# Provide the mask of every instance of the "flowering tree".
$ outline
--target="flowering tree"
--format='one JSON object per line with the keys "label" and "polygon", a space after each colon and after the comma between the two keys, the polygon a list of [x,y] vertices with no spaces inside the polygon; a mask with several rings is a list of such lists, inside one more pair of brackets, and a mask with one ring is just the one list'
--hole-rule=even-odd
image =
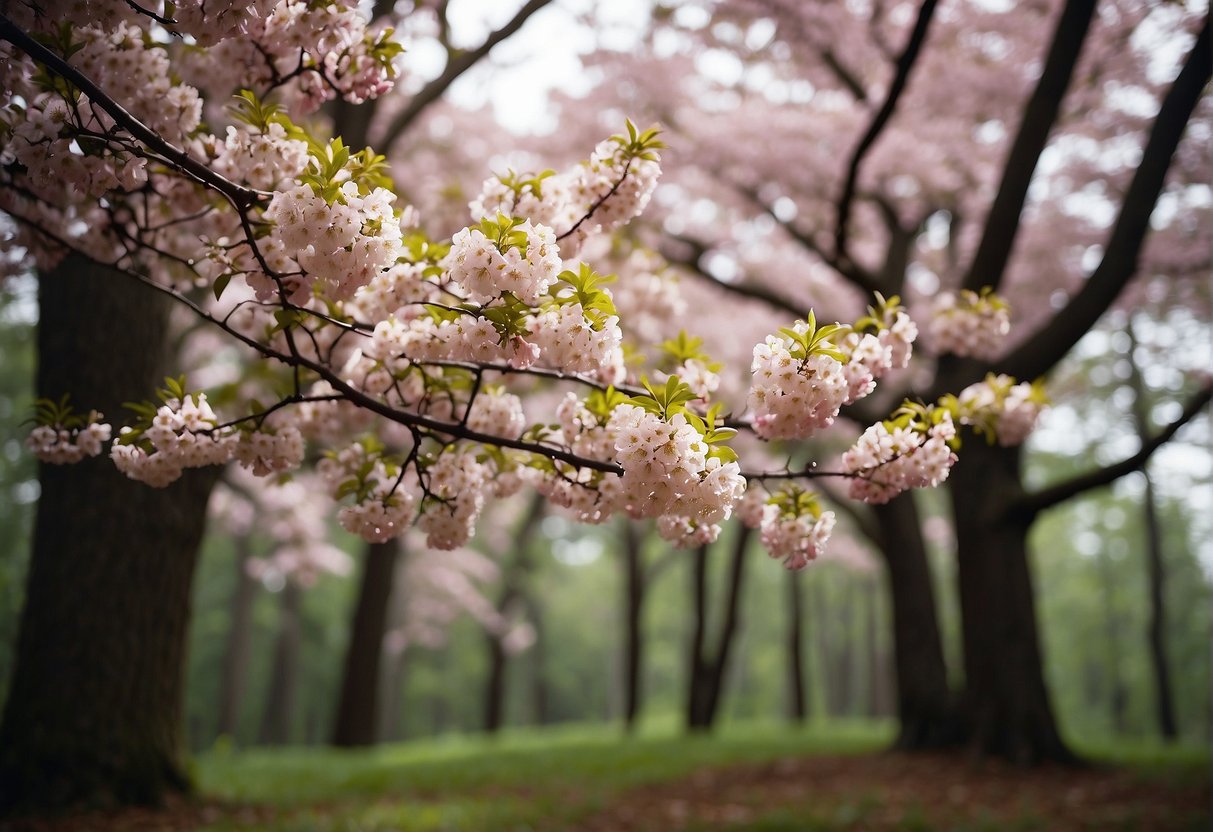
{"label": "flowering tree", "polygon": [[[426,237],[418,211],[398,203],[384,157],[324,136],[310,113],[337,97],[353,104],[383,94],[395,83],[399,42],[346,2],[182,3],[151,7],[116,1],[83,3],[88,25],[69,26],[54,4],[14,3],[0,19],[5,57],[1,207],[21,224],[20,240],[44,271],[70,250],[178,303],[243,351],[250,367],[224,397],[173,378],[117,429],[87,401],[44,400],[29,445],[45,463],[71,462],[105,452],[124,475],[152,486],[167,487],[189,470],[236,462],[262,477],[294,469],[312,445],[342,526],[372,542],[388,541],[416,524],[432,548],[451,549],[468,542],[487,500],[530,488],[586,523],[621,515],[656,518],[663,537],[681,545],[706,545],[735,510],[789,568],[804,568],[828,541],[835,520],[806,481],[840,476],[852,497],[882,506],[907,489],[942,483],[956,460],[957,427],[966,423],[1005,443],[1021,442],[1042,404],[1038,388],[987,368],[1031,378],[1047,370],[1057,348],[1083,330],[1133,272],[1092,280],[1049,325],[1064,331],[1045,352],[1029,343],[994,367],[988,360],[1007,329],[1004,301],[981,287],[998,283],[1015,236],[983,234],[972,265],[931,326],[936,348],[969,356],[944,367],[929,395],[907,399],[872,396],[880,380],[902,393],[917,327],[898,297],[908,251],[939,206],[930,198],[897,200],[859,177],[860,164],[890,119],[933,17],[934,3],[923,4],[886,95],[848,167],[826,264],[865,295],[838,323],[823,323],[800,301],[724,363],[750,369],[731,389],[701,340],[665,330],[631,343],[625,299],[645,298],[622,267],[617,291],[591,263],[604,238],[644,211],[657,183],[663,144],[658,131],[633,126],[596,144],[588,160],[560,171],[500,172],[485,180],[462,229],[446,240]],[[1089,4],[1071,3],[1012,152],[1039,155],[1069,76],[1091,15]],[[834,466],[771,459],[768,448],[826,435],[845,411],[866,429]],[[1209,68],[1193,57],[1167,124],[1179,123],[1148,158],[1145,204],[1151,204]],[[1032,169],[1009,164],[984,229],[1015,228]],[[728,135],[680,111],[667,119],[684,135]],[[174,746],[157,736],[136,742],[173,771]],[[885,228],[868,236],[849,229],[851,216],[884,218]],[[731,179],[722,184],[766,209],[767,195]],[[835,84],[865,89],[834,55]],[[638,374],[627,357],[647,346],[652,372]],[[887,241],[887,280],[874,277],[871,261]],[[855,57],[881,75],[885,63],[878,49]],[[5,753],[17,756],[38,739],[26,734]],[[907,22],[883,21],[875,28],[884,36],[901,30]],[[826,251],[814,236],[799,234],[798,244]],[[1145,217],[1126,233],[1140,244]],[[970,183],[994,180],[978,165]],[[838,26],[866,25],[843,14]],[[6,725],[24,700],[14,697]]]}
{"label": "flowering tree", "polygon": [[[1018,480],[1016,447],[1040,402],[1040,388],[1020,382],[1047,373],[1111,304],[1151,296],[1192,297],[1182,278],[1208,269],[1207,198],[1208,159],[1195,150],[1206,136],[1198,118],[1180,143],[1192,114],[1207,108],[1208,33],[1198,12],[1125,3],[1043,3],[1003,8],[990,3],[840,4],[755,2],[686,4],[659,17],[645,48],[598,59],[603,80],[585,113],[656,113],[672,129],[668,141],[690,160],[655,197],[649,242],[711,286],[700,309],[727,309],[728,324],[714,331],[736,333],[743,303],[783,313],[809,305],[844,317],[875,291],[903,297],[915,319],[927,322],[928,347],[888,389],[916,390],[929,402],[946,390],[964,390],[956,403],[986,411],[967,420],[992,441],[965,448],[966,481],[951,489],[959,536],[967,689],[963,710],[952,709],[917,508],[905,497],[848,515],[883,552],[894,602],[902,744],[908,748],[970,740],[983,751],[1030,759],[1069,756],[1053,725],[1040,667],[1024,542],[1033,515],[1051,504],[1134,469],[1205,401],[1199,392],[1178,420],[1122,464],[1030,496]],[[878,394],[841,411],[861,427],[896,399]],[[1009,304],[1025,337],[1007,335]],[[851,494],[881,491],[856,479]],[[846,456],[854,461],[866,445],[863,438]]]}

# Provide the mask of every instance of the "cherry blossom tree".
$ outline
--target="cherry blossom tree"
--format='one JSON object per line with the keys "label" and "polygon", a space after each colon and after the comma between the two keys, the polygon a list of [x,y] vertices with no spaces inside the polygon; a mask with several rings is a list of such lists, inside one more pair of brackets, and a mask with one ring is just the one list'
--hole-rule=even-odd
{"label": "cherry blossom tree", "polygon": [[878,504],[855,518],[885,557],[893,600],[903,748],[969,742],[981,751],[1026,759],[1070,757],[1055,728],[1041,672],[1025,552],[1026,532],[1036,512],[1136,467],[1203,403],[1199,394],[1176,422],[1123,464],[1039,494],[1026,495],[1018,477],[1016,446],[1039,409],[1043,391],[1027,382],[1048,372],[1112,303],[1128,301],[1159,280],[1183,294],[1185,277],[1208,270],[1208,236],[1192,218],[1207,216],[1208,157],[1197,150],[1208,133],[1194,113],[1207,112],[1208,33],[1199,10],[1132,3],[938,4],[833,4],[756,2],[687,4],[663,10],[644,46],[630,54],[601,54],[595,64],[604,79],[582,112],[610,117],[621,110],[658,117],[669,127],[668,142],[689,159],[654,196],[651,232],[637,235],[712,288],[701,307],[725,313],[700,331],[714,355],[722,356],[748,302],[757,316],[812,306],[844,318],[874,292],[903,297],[928,346],[887,390],[840,411],[865,432],[843,460],[863,460],[891,428],[868,424],[909,389],[929,401],[952,389],[969,410],[966,428],[990,439],[966,445],[963,482],[951,488],[960,542],[960,589],[965,624],[966,692],[960,708],[952,707],[917,508],[908,496],[884,501],[879,482],[851,480],[846,491]]}

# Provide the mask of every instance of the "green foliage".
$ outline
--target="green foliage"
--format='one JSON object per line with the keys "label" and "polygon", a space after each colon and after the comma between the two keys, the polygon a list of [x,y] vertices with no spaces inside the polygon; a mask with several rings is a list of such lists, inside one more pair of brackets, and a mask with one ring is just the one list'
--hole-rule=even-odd
{"label": "green foliage", "polygon": [[836,346],[831,339],[843,337],[851,328],[841,324],[830,324],[818,327],[814,311],[810,310],[808,314],[805,329],[785,327],[778,331],[792,342],[789,352],[793,358],[802,362],[814,355],[825,355],[845,364],[847,357]]}
{"label": "green foliage", "polygon": [[649,395],[631,397],[628,402],[667,421],[676,414],[687,412],[686,404],[698,398],[693,390],[677,376],[672,375],[667,378],[665,386],[654,388],[646,376],[642,378],[642,383]]}
{"label": "green foliage", "polygon": [[708,354],[701,349],[704,342],[703,338],[695,336],[689,336],[685,330],[680,330],[676,337],[662,342],[659,347],[663,354],[671,360],[674,366],[681,365],[687,361],[700,361],[712,372],[718,371],[723,367],[722,363],[713,361]]}
{"label": "green foliage", "polygon": [[584,315],[590,322],[594,331],[601,331],[610,317],[617,317],[617,312],[610,294],[601,287],[615,280],[613,275],[604,276],[597,273],[587,264],[582,262],[578,271],[564,270],[558,276],[558,280],[549,290],[550,302],[556,306],[580,304]]}

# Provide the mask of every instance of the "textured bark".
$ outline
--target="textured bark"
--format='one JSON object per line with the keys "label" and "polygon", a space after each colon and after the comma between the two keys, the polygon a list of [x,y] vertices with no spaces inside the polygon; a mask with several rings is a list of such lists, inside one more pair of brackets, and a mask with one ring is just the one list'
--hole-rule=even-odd
{"label": "textured bark", "polygon": [[803,631],[805,615],[801,582],[801,572],[787,571],[785,578],[788,601],[788,611],[785,646],[787,658],[789,701],[789,716],[795,723],[803,723],[808,715],[808,702],[806,690],[806,674],[804,656]]}
{"label": "textured bark", "polygon": [[244,700],[252,633],[252,615],[257,583],[248,573],[247,566],[251,554],[248,538],[237,539],[235,586],[230,605],[230,624],[227,636],[221,671],[220,690],[220,703],[217,730],[218,735],[237,738],[241,709]]}
{"label": "textured bark", "polygon": [[892,609],[895,672],[897,689],[897,711],[900,727],[895,747],[904,750],[925,750],[956,745],[962,738],[962,722],[949,684],[937,617],[931,576],[917,509],[912,494],[903,494],[884,505],[872,507],[881,538],[879,550],[885,561]]}
{"label": "textured bark", "polygon": [[972,440],[952,473],[950,488],[957,532],[960,600],[962,613],[966,686],[964,701],[969,746],[978,755],[1000,757],[1022,764],[1049,762],[1074,763],[1077,759],[1058,733],[1045,682],[1027,554],[1027,535],[1031,525],[1008,515],[1004,508],[1021,494],[1019,449],[994,447]]}
{"label": "textured bark", "polygon": [[398,539],[383,543],[367,545],[359,593],[352,622],[349,642],[344,661],[341,690],[335,720],[332,744],[341,747],[369,746],[376,741],[381,659],[393,583],[400,546]]}
{"label": "textured bark", "polygon": [[[189,782],[182,765],[185,637],[190,608],[190,590],[213,472],[192,472],[166,489],[153,489],[123,477],[107,459],[92,459],[73,466],[41,466],[32,555],[11,686],[0,731],[0,811],[57,810],[73,805],[158,803],[167,792],[186,790]],[[124,278],[71,259],[40,280],[37,390],[41,396],[57,398],[67,392],[78,409],[96,408],[117,419],[123,401],[147,398],[166,375],[169,309],[162,298]]]}
{"label": "textured bark", "polygon": [[279,627],[272,660],[270,684],[266,696],[259,737],[260,744],[268,745],[283,745],[292,741],[296,706],[299,658],[301,642],[301,589],[292,581],[288,580],[280,594]]}

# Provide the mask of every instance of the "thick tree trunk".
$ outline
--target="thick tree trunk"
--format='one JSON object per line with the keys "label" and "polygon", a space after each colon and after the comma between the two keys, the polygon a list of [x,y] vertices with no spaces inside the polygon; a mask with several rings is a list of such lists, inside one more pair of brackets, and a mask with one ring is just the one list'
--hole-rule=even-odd
{"label": "thick tree trunk", "polygon": [[[165,793],[189,788],[182,762],[185,636],[190,612],[190,590],[214,471],[193,471],[166,489],[154,489],[123,477],[107,459],[91,459],[73,466],[42,466],[30,566],[11,685],[0,730],[0,811],[47,810],[82,804],[158,803]],[[121,417],[121,402],[148,398],[167,372],[168,310],[165,299],[129,280],[71,258],[40,281],[38,394],[56,400],[65,392],[79,411],[96,407],[114,419]]]}
{"label": "thick tree trunk", "polygon": [[230,607],[230,624],[227,636],[221,671],[219,712],[217,728],[218,735],[237,739],[242,705],[244,698],[251,644],[253,603],[255,599],[257,583],[248,573],[247,566],[251,555],[249,538],[243,537],[236,540],[235,584]]}
{"label": "thick tree trunk", "polygon": [[349,642],[344,662],[341,690],[336,714],[332,743],[340,747],[368,746],[376,741],[381,661],[394,575],[400,547],[398,539],[387,542],[367,545],[359,593],[352,622]]}
{"label": "thick tree trunk", "polygon": [[642,613],[646,585],[642,548],[642,539],[635,525],[630,521],[625,521],[623,528],[624,549],[623,554],[625,586],[624,722],[627,733],[633,732],[640,711],[642,694],[643,642]]}
{"label": "thick tree trunk", "polygon": [[891,600],[894,662],[897,692],[897,715],[901,726],[894,746],[901,750],[926,750],[956,745],[962,738],[962,720],[949,684],[935,605],[935,595],[918,513],[912,494],[907,493],[873,509],[881,537],[879,549],[887,568],[889,596]]}
{"label": "thick tree trunk", "polygon": [[960,600],[963,623],[966,686],[964,704],[970,746],[977,754],[1001,757],[1022,764],[1077,761],[1057,730],[1044,678],[1027,552],[1027,536],[1031,522],[1005,515],[1005,506],[1022,495],[1019,449],[994,447],[978,441],[969,441],[949,483],[957,531]]}
{"label": "thick tree trunk", "polygon": [[803,724],[808,717],[808,705],[806,689],[803,636],[804,618],[803,592],[801,585],[801,571],[788,571],[785,576],[788,601],[788,613],[785,644],[787,658],[789,703],[789,717],[798,724]]}
{"label": "thick tree trunk", "polygon": [[279,628],[272,659],[270,685],[266,697],[259,737],[259,742],[264,745],[282,745],[292,742],[295,717],[299,657],[301,641],[301,589],[289,578],[280,594]]}

